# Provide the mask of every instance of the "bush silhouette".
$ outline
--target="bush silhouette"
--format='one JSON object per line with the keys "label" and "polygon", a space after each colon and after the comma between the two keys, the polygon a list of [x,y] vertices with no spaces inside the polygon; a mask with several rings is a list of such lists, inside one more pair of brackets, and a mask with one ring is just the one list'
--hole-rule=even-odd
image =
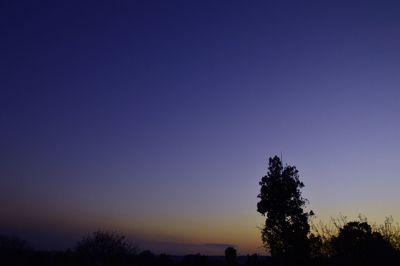
{"label": "bush silhouette", "polygon": [[377,232],[373,232],[371,226],[366,222],[349,222],[340,228],[338,236],[332,238],[331,242],[334,254],[333,255],[336,262],[341,265],[376,265],[379,263],[387,263],[392,262],[395,258],[395,251],[390,243],[383,238],[381,234]]}
{"label": "bush silhouette", "polygon": [[136,248],[132,247],[130,244],[125,241],[125,236],[119,235],[119,234],[102,231],[97,231],[85,237],[80,241],[78,243],[75,249],[78,259],[80,264],[89,266],[94,265],[98,266],[99,265],[103,266],[114,265],[127,265],[132,255],[136,254]]}

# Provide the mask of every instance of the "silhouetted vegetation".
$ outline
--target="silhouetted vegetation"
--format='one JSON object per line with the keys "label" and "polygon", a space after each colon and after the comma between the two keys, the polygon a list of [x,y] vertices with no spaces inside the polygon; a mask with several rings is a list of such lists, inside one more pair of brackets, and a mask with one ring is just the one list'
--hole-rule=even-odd
{"label": "silhouetted vegetation", "polygon": [[[89,265],[160,266],[228,266],[235,265],[258,266],[275,266],[282,265],[287,261],[282,261],[280,257],[269,257],[255,255],[238,256],[235,248],[231,247],[225,248],[225,253],[218,257],[210,257],[199,254],[180,256],[170,256],[166,254],[157,255],[148,250],[138,252],[138,249],[127,242],[123,235],[101,231],[97,231],[79,240],[74,249],[63,251],[36,251],[24,240],[15,236],[0,236],[0,265],[13,266],[72,266]],[[311,232],[308,238],[311,250],[311,258],[306,262],[299,262],[295,265],[322,265],[333,266],[364,265],[368,266],[377,265],[397,265],[400,261],[399,243],[392,242],[400,238],[400,226],[393,223],[393,219],[387,219],[383,225],[369,225],[365,218],[349,222],[343,217],[333,219],[330,224],[319,223],[316,225],[311,222]]]}
{"label": "silhouetted vegetation", "polygon": [[379,232],[372,232],[371,226],[366,222],[350,222],[341,227],[337,237],[333,237],[331,241],[333,250],[333,255],[336,261],[340,262],[341,265],[375,265],[378,263],[388,263],[392,261],[395,253],[393,248],[388,241],[385,240]]}
{"label": "silhouetted vegetation", "polygon": [[361,216],[359,217],[359,221],[353,221],[347,222],[346,217],[342,216],[332,220],[330,224],[325,224],[321,223],[312,225],[313,232],[310,236],[310,240],[312,248],[313,259],[314,261],[335,263],[333,265],[371,265],[386,264],[400,262],[400,255],[399,244],[394,241],[400,239],[399,226],[394,225],[392,219],[388,218],[383,225],[372,225],[368,224],[367,219]]}
{"label": "silhouetted vegetation", "polygon": [[80,265],[91,266],[96,266],[121,265],[128,265],[132,256],[135,255],[137,250],[131,245],[125,241],[125,236],[119,234],[101,231],[97,231],[92,234],[85,237],[79,242],[75,249],[76,254],[78,258]]}
{"label": "silhouetted vegetation", "polygon": [[236,262],[237,253],[236,249],[232,247],[228,247],[227,249],[226,247],[225,254],[226,262],[230,265],[234,265]]}
{"label": "silhouetted vegetation", "polygon": [[[0,265],[11,266],[90,266],[109,266],[107,265],[124,266],[213,266],[236,265],[237,252],[235,248],[230,247],[225,250],[225,256],[217,256],[211,259],[207,256],[198,253],[184,256],[172,256],[165,254],[156,255],[149,250],[138,252],[138,248],[129,243],[123,235],[105,231],[96,231],[85,236],[77,243],[73,249],[68,249],[65,251],[47,251],[33,250],[29,244],[24,240],[16,236],[12,236],[0,235]],[[254,266],[261,265],[265,259],[264,255],[261,260],[255,253],[251,258],[246,260],[245,265]],[[245,257],[242,257],[244,262]]]}
{"label": "silhouetted vegetation", "polygon": [[271,254],[275,258],[285,265],[297,265],[306,263],[310,255],[310,247],[308,239],[310,228],[308,221],[309,213],[304,212],[304,208],[306,203],[306,199],[302,198],[300,189],[305,185],[300,181],[297,169],[293,166],[288,165],[284,167],[279,157],[269,158],[269,165],[267,175],[263,177],[259,183],[261,187],[259,196],[260,200],[257,205],[257,211],[266,217],[265,226],[262,230],[262,239],[266,248]]}
{"label": "silhouetted vegetation", "polygon": [[268,174],[262,178],[260,183],[261,187],[257,211],[266,216],[265,226],[261,232],[262,239],[271,256],[246,255],[246,257],[238,256],[235,247],[229,247],[218,257],[209,257],[199,254],[194,254],[183,256],[172,256],[165,254],[157,255],[148,250],[139,252],[137,247],[128,242],[124,235],[105,231],[96,231],[84,237],[71,249],[64,251],[36,251],[24,240],[16,236],[0,235],[0,265],[13,266],[72,266],[201,266],[230,266],[234,265],[261,266],[311,265],[320,266],[347,266],[400,265],[400,226],[394,223],[391,217],[387,218],[383,225],[369,224],[365,217],[359,216],[359,221],[347,221],[347,217],[332,218],[330,223],[316,222],[311,218],[313,214],[304,211],[307,200],[302,198],[300,189],[305,186],[299,179],[298,172],[294,166],[283,166],[281,160],[276,156],[269,159]]}
{"label": "silhouetted vegetation", "polygon": [[[260,200],[257,205],[257,211],[266,216],[265,226],[260,233],[265,246],[273,258],[268,262],[272,265],[373,265],[400,262],[400,233],[399,226],[394,226],[392,219],[388,218],[382,226],[370,226],[365,217],[359,217],[360,221],[347,222],[346,218],[342,216],[337,219],[332,219],[331,225],[309,223],[313,212],[308,213],[304,211],[307,200],[302,198],[300,189],[305,186],[299,179],[298,170],[293,166],[283,166],[279,157],[269,158],[269,165],[267,175],[262,178],[260,184],[261,188],[259,196]],[[255,259],[248,259],[249,263],[255,263]]]}
{"label": "silhouetted vegetation", "polygon": [[29,244],[24,240],[16,236],[10,236],[0,235],[0,264],[4,263],[4,265],[24,265],[30,261],[28,260],[32,257],[33,250]]}

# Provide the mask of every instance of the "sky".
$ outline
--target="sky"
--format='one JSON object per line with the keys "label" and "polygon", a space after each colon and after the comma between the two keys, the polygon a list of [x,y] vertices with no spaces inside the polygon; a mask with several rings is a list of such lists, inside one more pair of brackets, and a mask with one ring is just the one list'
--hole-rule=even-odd
{"label": "sky", "polygon": [[281,156],[285,164],[296,165],[304,185],[303,194],[317,218],[326,221],[341,214],[353,219],[361,213],[372,222],[381,222],[389,215],[399,222],[400,178],[397,168],[400,161],[400,74],[400,4],[395,1],[65,1],[16,1],[0,2],[0,233],[17,234],[42,249],[62,249],[73,246],[83,235],[98,229],[113,230],[123,233],[141,249],[177,254],[197,253],[222,255],[227,245],[235,246],[239,254],[265,254],[259,234],[265,220],[256,210],[260,178],[266,174],[268,158],[275,155]]}

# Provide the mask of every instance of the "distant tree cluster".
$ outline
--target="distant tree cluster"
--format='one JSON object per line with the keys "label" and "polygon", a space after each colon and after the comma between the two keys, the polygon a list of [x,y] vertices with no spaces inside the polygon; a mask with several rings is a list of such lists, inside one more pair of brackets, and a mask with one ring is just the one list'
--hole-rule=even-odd
{"label": "distant tree cluster", "polygon": [[137,252],[137,249],[126,241],[124,236],[116,233],[101,231],[96,231],[90,235],[86,236],[81,240],[77,244],[72,250],[62,251],[35,251],[27,242],[16,236],[11,236],[0,235],[0,265],[15,266],[30,265],[34,266],[39,265],[54,265],[101,266],[109,266],[113,265],[117,266],[134,265],[134,259]]}
{"label": "distant tree cluster", "polygon": [[[118,233],[103,231],[96,231],[84,237],[72,248],[65,251],[36,251],[24,240],[16,236],[10,236],[0,235],[0,266],[11,266],[230,266],[237,265],[237,252],[235,248],[231,247],[226,248],[225,253],[225,259],[215,259],[199,254],[193,254],[180,257],[172,256],[165,254],[156,255],[148,250],[141,251],[135,246],[129,243],[124,236]],[[248,255],[243,265],[250,266],[262,266],[264,260],[259,258],[257,254],[253,254],[252,256]]]}

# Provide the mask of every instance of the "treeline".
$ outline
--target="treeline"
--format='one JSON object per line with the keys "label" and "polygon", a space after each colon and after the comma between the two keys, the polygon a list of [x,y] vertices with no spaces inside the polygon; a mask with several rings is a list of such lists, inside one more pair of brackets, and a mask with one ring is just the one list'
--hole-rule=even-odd
{"label": "treeline", "polygon": [[[106,266],[110,265],[121,266],[229,266],[236,265],[255,266],[282,265],[280,258],[258,256],[257,254],[249,255],[243,260],[238,261],[235,247],[230,247],[225,250],[225,259],[219,260],[199,254],[189,255],[178,258],[174,256],[163,254],[157,255],[148,250],[140,251],[138,247],[129,243],[122,234],[103,231],[97,231],[84,237],[72,248],[65,251],[37,251],[26,241],[16,236],[10,236],[0,235],[0,265],[19,266],[31,265],[51,266],[55,265],[64,266],[74,265],[79,266]],[[310,260],[305,264],[312,265],[332,266],[339,265],[400,265],[400,226],[394,223],[392,218],[387,218],[382,225],[374,224],[370,225],[365,217],[359,217],[357,221],[347,221],[346,217],[340,216],[327,223],[310,221],[311,232],[308,237],[311,250]],[[303,265],[305,262],[299,262],[295,265]]]}
{"label": "treeline", "polygon": [[[125,266],[227,266],[238,265],[237,260],[236,249],[232,247],[228,247],[225,251],[225,259],[219,260],[199,254],[188,255],[180,257],[163,254],[157,255],[148,250],[140,251],[138,247],[129,243],[123,235],[116,233],[104,231],[95,231],[95,232],[82,238],[74,247],[65,251],[40,251],[34,250],[28,242],[16,236],[12,236],[0,235],[0,265],[11,266],[23,266],[27,265],[34,266]],[[255,254],[247,256],[243,264],[250,266],[260,266],[265,263],[266,258]]]}
{"label": "treeline", "polygon": [[[261,230],[261,237],[267,252],[272,256],[262,260],[256,254],[247,257],[246,261],[239,264],[250,266],[270,265],[275,266],[351,266],[400,265],[400,228],[398,224],[394,224],[392,218],[387,218],[383,225],[369,224],[366,218],[362,217],[355,221],[348,221],[343,215],[327,224],[313,222],[314,211],[305,212],[305,208],[308,201],[302,197],[301,189],[305,186],[300,180],[297,168],[289,165],[283,166],[280,157],[269,158],[269,165],[267,174],[260,179],[260,192],[257,197],[261,200],[257,203],[257,211],[265,217],[265,225]],[[185,256],[179,260],[166,254],[156,255],[149,251],[140,251],[126,240],[124,236],[114,233],[98,231],[85,237],[73,248],[64,252],[46,252],[34,251],[27,242],[17,237],[0,236],[0,265],[33,265],[50,266],[55,265],[102,266],[210,266],[237,265],[236,250],[232,247],[225,249],[225,260],[221,261],[213,260],[209,257],[198,254]]]}

